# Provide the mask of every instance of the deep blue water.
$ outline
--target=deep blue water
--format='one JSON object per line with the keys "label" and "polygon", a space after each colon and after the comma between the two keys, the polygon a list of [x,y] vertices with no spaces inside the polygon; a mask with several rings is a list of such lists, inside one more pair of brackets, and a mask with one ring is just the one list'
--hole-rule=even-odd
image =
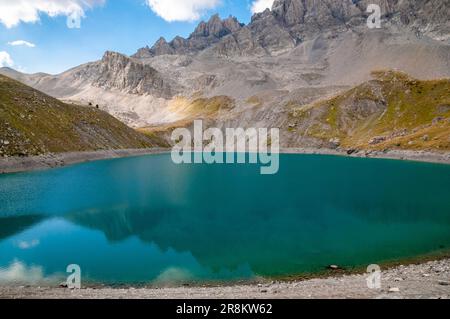
{"label": "deep blue water", "polygon": [[77,264],[81,266],[83,279],[96,282],[129,284],[248,279],[258,276],[280,276],[322,271],[327,265],[334,264],[351,267],[416,256],[450,248],[450,166],[386,160],[343,158],[330,156],[282,155],[278,175],[261,175],[258,165],[174,165],[168,154],[141,157],[100,161],[51,170],[0,176],[0,283],[25,283],[58,282],[64,277],[67,264]]}

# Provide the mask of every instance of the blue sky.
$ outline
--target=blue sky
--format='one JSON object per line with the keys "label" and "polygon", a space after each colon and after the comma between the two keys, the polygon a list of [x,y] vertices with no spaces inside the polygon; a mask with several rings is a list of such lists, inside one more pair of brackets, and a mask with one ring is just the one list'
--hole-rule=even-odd
{"label": "blue sky", "polygon": [[[252,5],[273,2],[273,0],[43,0],[45,7],[38,7],[33,0],[24,0],[23,4],[29,2],[28,7],[18,7],[22,5],[12,5],[10,0],[0,0],[0,66],[9,66],[27,73],[43,72],[56,74],[83,63],[100,59],[106,50],[116,51],[129,55],[135,53],[137,49],[147,45],[151,46],[161,35],[169,40],[178,35],[186,37],[191,33],[200,20],[205,20],[215,13],[219,13],[222,18],[232,14],[242,22],[249,23],[252,13]],[[68,28],[67,17],[72,12],[77,12],[78,8],[67,12],[66,8],[71,4],[93,3],[92,6],[82,7],[84,16],[79,28]],[[10,44],[20,40],[29,42],[28,46],[23,43]],[[184,8],[189,1],[194,2],[193,6]],[[59,5],[64,2],[66,7],[54,7],[55,3]]]}

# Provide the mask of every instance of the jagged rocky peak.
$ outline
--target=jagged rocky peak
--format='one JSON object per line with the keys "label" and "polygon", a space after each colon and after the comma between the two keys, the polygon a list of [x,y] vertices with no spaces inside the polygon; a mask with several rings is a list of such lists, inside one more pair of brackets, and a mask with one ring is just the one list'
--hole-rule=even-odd
{"label": "jagged rocky peak", "polygon": [[244,26],[237,19],[236,17],[230,16],[223,21],[217,13],[216,15],[212,16],[208,22],[202,21],[191,35],[190,38],[201,37],[207,37],[214,36],[220,38],[224,36],[237,31],[241,29]]}
{"label": "jagged rocky peak", "polygon": [[103,56],[101,62],[108,64],[120,64],[124,65],[128,63],[130,59],[130,58],[123,54],[117,52],[111,51],[106,51]]}
{"label": "jagged rocky peak", "polygon": [[230,15],[227,19],[223,20],[223,23],[224,27],[232,32],[235,32],[239,30],[246,25],[244,23],[240,23],[236,17]]}
{"label": "jagged rocky peak", "polygon": [[98,64],[102,66],[103,68],[114,69],[120,69],[125,68],[128,64],[132,63],[131,58],[123,54],[117,52],[111,51],[106,51],[101,59]]}
{"label": "jagged rocky peak", "polygon": [[164,37],[161,37],[154,45],[151,50],[152,51],[154,55],[160,55],[173,54],[174,52],[174,50],[172,46],[168,43]]}
{"label": "jagged rocky peak", "polygon": [[89,64],[79,70],[74,76],[77,79],[81,78],[89,82],[94,86],[108,90],[116,90],[127,93],[134,94],[152,94],[158,97],[171,97],[171,87],[159,72],[150,66],[127,56],[116,52],[106,51],[101,61]]}
{"label": "jagged rocky peak", "polygon": [[186,46],[186,44],[187,40],[180,36],[176,36],[171,42],[171,46],[176,50],[177,50]]}
{"label": "jagged rocky peak", "polygon": [[272,9],[274,15],[288,26],[293,26],[299,24],[312,24],[316,26],[330,26],[344,23],[353,17],[357,16],[361,16],[361,10],[359,6],[360,1],[356,0],[275,0]]}
{"label": "jagged rocky peak", "polygon": [[215,43],[216,43],[225,36],[239,31],[245,26],[238,21],[236,17],[230,16],[223,21],[217,13],[206,22],[202,21],[199,24],[187,40],[179,36],[175,37],[172,41],[168,42],[162,37],[156,42],[152,48],[147,47],[139,49],[137,53],[132,56],[141,59],[162,55],[184,54],[195,53],[202,50]]}
{"label": "jagged rocky peak", "polygon": [[300,24],[308,27],[323,28],[330,27],[341,24],[349,23],[353,20],[363,22],[368,15],[366,11],[370,4],[378,4],[380,7],[385,20],[391,20],[395,17],[399,17],[400,22],[405,25],[413,24],[417,26],[430,27],[430,25],[448,25],[450,14],[450,0],[379,0],[375,1],[371,0],[275,0],[271,11],[276,17],[288,27],[290,27]]}
{"label": "jagged rocky peak", "polygon": [[153,57],[153,54],[151,50],[147,45],[146,47],[140,48],[132,57],[140,59],[150,58]]}
{"label": "jagged rocky peak", "polygon": [[176,54],[195,54],[203,50],[214,46],[215,52],[223,56],[279,53],[294,47],[299,43],[323,33],[328,32],[336,34],[354,27],[365,26],[368,15],[367,10],[368,6],[374,2],[381,7],[384,22],[411,29],[418,34],[425,34],[430,37],[444,41],[450,41],[450,0],[318,0],[275,0],[271,10],[266,10],[253,16],[250,24],[246,25],[240,23],[236,18],[231,16],[223,20],[217,15],[212,16],[207,22],[202,21],[188,38],[177,37],[169,43],[162,37],[151,49],[147,48],[140,49],[133,57],[144,58],[161,55]]}
{"label": "jagged rocky peak", "polygon": [[181,48],[185,46],[185,42],[186,40],[181,37],[177,36],[174,40],[168,43],[164,37],[159,38],[151,48],[147,46],[138,50],[132,57],[134,58],[141,59],[151,58],[152,57],[162,55],[171,55],[177,53],[177,49]]}

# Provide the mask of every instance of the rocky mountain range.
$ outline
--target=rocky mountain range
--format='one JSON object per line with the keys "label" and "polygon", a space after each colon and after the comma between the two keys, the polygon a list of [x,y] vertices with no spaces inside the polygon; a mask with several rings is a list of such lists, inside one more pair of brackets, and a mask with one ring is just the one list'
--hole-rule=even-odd
{"label": "rocky mountain range", "polygon": [[[220,127],[233,126],[280,127],[292,132],[291,106],[299,107],[313,104],[346,92],[352,88],[373,79],[373,71],[391,69],[403,72],[419,80],[431,80],[450,77],[450,0],[275,0],[272,9],[253,15],[250,24],[244,25],[232,16],[223,20],[217,15],[199,25],[188,38],[177,37],[170,41],[161,38],[153,46],[141,48],[132,56],[107,51],[100,61],[85,64],[58,75],[38,74],[22,74],[10,69],[1,69],[0,73],[12,77],[61,100],[95,105],[132,126],[154,132],[187,125],[195,118],[202,118]],[[285,138],[285,146],[327,145],[331,137],[310,136],[305,138]],[[365,12],[370,3],[378,3],[382,10],[382,28],[370,30],[366,23],[370,13]],[[301,129],[298,134],[306,134]]]}
{"label": "rocky mountain range", "polygon": [[211,46],[219,42],[224,37],[228,35],[233,34],[241,30],[244,26],[244,24],[240,23],[236,18],[231,16],[223,21],[216,13],[208,22],[201,22],[196,28],[189,38],[185,39],[179,36],[175,38],[169,43],[162,37],[154,44],[152,48],[146,47],[138,50],[138,52],[134,55],[132,57],[140,59],[149,58],[160,55],[190,54],[194,54]]}

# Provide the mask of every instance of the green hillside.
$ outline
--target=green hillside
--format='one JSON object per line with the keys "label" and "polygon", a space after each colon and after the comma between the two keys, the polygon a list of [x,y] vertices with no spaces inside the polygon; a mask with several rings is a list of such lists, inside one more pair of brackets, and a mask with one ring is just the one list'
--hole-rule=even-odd
{"label": "green hillside", "polygon": [[56,153],[74,151],[85,151],[115,149],[124,149],[143,148],[159,146],[159,141],[144,135],[128,127],[118,120],[106,113],[93,107],[88,107],[66,104],[7,77],[0,75],[0,155],[19,156],[37,155],[51,152]]}
{"label": "green hillside", "polygon": [[313,104],[293,109],[290,113],[291,119],[296,122],[296,130],[291,134],[300,134],[335,143],[347,148],[380,149],[450,150],[450,79],[423,81],[411,78],[403,73],[391,71],[379,71],[372,74],[374,79],[333,98]]}

